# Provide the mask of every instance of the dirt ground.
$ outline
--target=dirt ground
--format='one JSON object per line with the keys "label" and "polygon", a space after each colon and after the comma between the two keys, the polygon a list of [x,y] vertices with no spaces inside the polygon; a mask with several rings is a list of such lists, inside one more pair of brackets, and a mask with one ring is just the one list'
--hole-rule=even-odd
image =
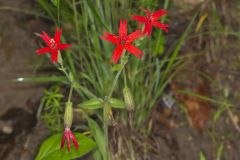
{"label": "dirt ground", "polygon": [[[28,83],[13,83],[11,80],[24,77],[32,77],[38,75],[37,66],[41,64],[42,57],[37,57],[34,51],[39,47],[36,44],[34,33],[46,29],[47,24],[41,20],[32,16],[19,12],[0,9],[0,65],[1,63],[0,73],[0,159],[5,160],[32,160],[37,151],[39,144],[49,133],[40,120],[36,119],[36,110],[43,92],[44,87],[38,84]],[[205,154],[207,160],[215,160],[218,152],[222,147],[221,160],[238,160],[240,156],[240,134],[236,129],[228,112],[224,112],[219,120],[213,125],[211,117],[218,105],[194,100],[187,96],[183,97],[175,95],[179,103],[175,104],[169,112],[161,103],[155,111],[153,118],[152,134],[142,141],[151,146],[148,150],[153,155],[147,155],[144,159],[155,160],[198,160],[201,153]],[[188,59],[185,67],[203,71],[219,82],[226,86],[230,94],[228,99],[237,107],[233,113],[235,117],[239,115],[239,100],[238,93],[240,86],[237,82],[239,81],[239,47],[232,46],[230,51],[229,47],[217,48],[207,45],[213,43],[221,46],[229,44],[239,44],[235,38],[229,37],[219,38],[226,41],[220,42],[216,39],[209,38],[203,39],[198,38],[189,40],[184,46],[180,54],[186,54],[204,50],[207,56],[203,56],[197,59]],[[200,93],[206,93],[207,96],[221,97],[226,87],[217,88],[213,85],[190,72],[183,69],[172,83],[170,87],[173,93],[176,89],[182,89],[191,88],[194,92],[196,89]],[[19,1],[15,0],[8,1],[0,0],[0,7],[7,6],[30,10],[37,3],[32,0],[23,0]],[[175,14],[172,18],[180,20],[173,26],[172,32],[183,32],[187,23],[188,23],[192,15],[182,17],[188,13],[183,10],[180,14],[182,19]],[[181,103],[192,106],[194,102],[195,108],[188,108],[191,115],[187,116],[185,112],[181,109]],[[200,114],[200,119],[190,119],[196,116],[196,112],[199,113],[207,113],[208,117],[204,117]],[[179,34],[175,35],[171,33],[170,38],[178,38]],[[141,145],[136,140],[135,145],[141,147]],[[191,7],[196,4],[189,0]],[[183,77],[189,77],[188,81]],[[202,105],[206,107],[198,107]],[[143,153],[141,149],[139,153]],[[181,29],[174,29],[179,27]]]}
{"label": "dirt ground", "polygon": [[[235,15],[239,15],[240,11],[236,1],[222,1],[207,1],[199,6],[195,5],[201,8],[194,32],[190,33],[189,37],[185,42],[180,52],[180,56],[190,56],[184,60],[183,65],[177,69],[176,75],[170,84],[171,92],[176,101],[175,105],[170,109],[161,104],[157,108],[154,112],[153,117],[157,122],[153,125],[153,146],[158,147],[161,152],[158,158],[154,159],[191,160],[200,159],[200,153],[204,154],[207,160],[218,159],[219,154],[221,160],[235,160],[239,159],[240,153],[240,137],[239,118],[240,112],[239,107],[240,101],[239,88],[239,64],[240,60],[239,55],[239,39],[229,34],[226,30],[230,30],[234,32],[239,32],[240,21],[235,19]],[[184,31],[187,23],[190,19],[192,10],[187,8],[190,6],[186,3],[185,9],[180,9],[173,17],[178,20],[178,24],[173,28],[178,30],[176,30],[175,36]],[[187,90],[203,96],[210,97],[218,102],[212,102],[197,98],[188,94],[177,94],[178,90]],[[196,29],[201,19],[202,27],[198,30]],[[213,33],[203,36],[200,34],[205,32]],[[221,115],[219,119],[216,118],[221,111]],[[186,18],[181,18],[184,14]],[[206,16],[205,20],[202,19]],[[185,111],[181,108],[184,107]]]}
{"label": "dirt ground", "polygon": [[[36,75],[35,70],[36,72],[37,60],[38,58],[34,52],[37,47],[33,31],[39,31],[43,26],[30,16],[23,13],[0,9],[0,62],[1,66],[0,71],[0,108],[1,106],[0,115],[0,159],[4,160],[25,159],[33,159],[33,155],[36,155],[37,147],[43,138],[48,132],[36,121],[35,114],[39,100],[42,95],[43,87],[38,84],[24,83],[16,83],[12,80],[18,79],[20,80],[24,77],[32,77]],[[7,6],[25,9],[30,9],[32,6],[32,2],[28,0],[15,1],[11,0],[11,1],[0,0],[0,7]]]}

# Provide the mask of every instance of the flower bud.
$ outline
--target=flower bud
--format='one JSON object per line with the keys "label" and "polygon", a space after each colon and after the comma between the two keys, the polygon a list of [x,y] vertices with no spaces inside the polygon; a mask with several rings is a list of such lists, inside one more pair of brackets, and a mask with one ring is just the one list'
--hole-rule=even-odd
{"label": "flower bud", "polygon": [[133,97],[129,88],[127,87],[126,86],[123,90],[124,102],[128,111],[130,111],[134,109],[135,105],[133,98]]}
{"label": "flower bud", "polygon": [[64,117],[64,122],[65,128],[71,128],[72,123],[73,119],[73,112],[72,103],[71,102],[67,102],[66,105]]}

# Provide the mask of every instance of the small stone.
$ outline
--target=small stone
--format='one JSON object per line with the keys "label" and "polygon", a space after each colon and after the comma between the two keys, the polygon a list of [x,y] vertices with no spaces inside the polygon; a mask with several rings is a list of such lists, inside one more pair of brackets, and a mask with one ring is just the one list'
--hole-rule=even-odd
{"label": "small stone", "polygon": [[190,135],[188,138],[188,141],[192,141],[192,137]]}
{"label": "small stone", "polygon": [[9,125],[5,125],[7,126],[3,126],[2,131],[3,133],[7,134],[11,134],[13,131],[13,127]]}

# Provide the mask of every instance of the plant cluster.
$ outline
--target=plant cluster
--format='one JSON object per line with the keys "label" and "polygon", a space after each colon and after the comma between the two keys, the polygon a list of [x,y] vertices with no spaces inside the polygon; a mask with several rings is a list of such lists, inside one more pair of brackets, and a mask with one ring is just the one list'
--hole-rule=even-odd
{"label": "plant cluster", "polygon": [[[57,147],[53,147],[55,151],[54,155],[46,155],[47,152],[52,153],[52,151],[46,151],[46,146],[57,142],[61,136],[57,134],[49,138],[43,143],[37,156],[37,159],[51,158],[61,156],[68,158],[73,158],[80,157],[90,151],[97,145],[97,151],[102,159],[110,159],[109,150],[109,125],[115,125],[117,120],[124,124],[132,123],[130,125],[141,132],[141,126],[148,116],[167,83],[167,71],[164,78],[160,80],[160,72],[163,67],[168,61],[159,62],[158,58],[153,55],[149,55],[138,48],[141,45],[148,45],[146,51],[149,52],[157,48],[151,49],[150,40],[153,27],[159,28],[168,33],[168,25],[159,21],[162,16],[166,14],[165,10],[161,9],[151,13],[148,9],[140,8],[145,12],[145,16],[135,15],[131,16],[131,20],[138,22],[137,29],[128,34],[127,20],[120,19],[118,34],[113,34],[107,31],[103,32],[103,36],[96,32],[98,23],[82,27],[88,27],[97,35],[92,36],[88,35],[92,39],[86,39],[81,44],[79,28],[76,29],[78,39],[74,39],[80,44],[73,44],[61,43],[62,29],[57,26],[53,39],[45,31],[38,35],[45,42],[46,46],[35,51],[40,55],[50,53],[52,62],[65,76],[64,82],[70,86],[69,95],[65,104],[64,121],[64,130],[62,137],[60,148],[63,149],[66,142],[68,154],[64,151],[56,151]],[[82,134],[71,131],[73,119],[73,114],[74,110],[82,113],[88,122],[88,126],[95,141]],[[98,51],[109,52],[112,47],[100,39],[108,41],[115,45],[111,59],[114,65],[107,63],[105,55],[100,56]],[[76,6],[73,2],[73,10],[75,21],[75,27],[79,27],[79,21],[76,20],[79,16],[84,16],[84,9],[88,7],[80,9],[82,13],[78,15]],[[95,11],[90,1],[84,1],[82,5],[88,5],[92,13],[96,14],[94,17],[98,18],[99,15]],[[73,108],[74,105],[72,99],[75,92],[77,97],[79,97],[82,102],[78,104],[76,109]],[[63,58],[60,51],[66,49],[68,53]],[[128,53],[132,54],[143,61],[132,59]],[[159,39],[163,39],[162,32],[158,32],[160,37],[155,37],[159,43]],[[57,1],[55,4],[58,10],[58,17],[60,17],[59,4]],[[78,51],[80,54],[74,56],[76,60],[72,57],[71,53]],[[110,29],[102,23],[104,30]],[[93,19],[88,19],[94,23]],[[103,126],[99,127],[99,122]],[[75,150],[70,149],[75,146]],[[87,29],[84,33],[88,34]],[[143,65],[144,61],[147,64]],[[128,114],[130,119],[128,120]]]}

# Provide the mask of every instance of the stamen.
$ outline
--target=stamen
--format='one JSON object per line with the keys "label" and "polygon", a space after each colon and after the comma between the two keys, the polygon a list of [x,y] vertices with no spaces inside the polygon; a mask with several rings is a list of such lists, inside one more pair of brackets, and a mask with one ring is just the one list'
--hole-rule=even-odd
{"label": "stamen", "polygon": [[57,45],[54,39],[52,37],[50,40],[50,48],[52,49],[56,49],[57,47]]}

